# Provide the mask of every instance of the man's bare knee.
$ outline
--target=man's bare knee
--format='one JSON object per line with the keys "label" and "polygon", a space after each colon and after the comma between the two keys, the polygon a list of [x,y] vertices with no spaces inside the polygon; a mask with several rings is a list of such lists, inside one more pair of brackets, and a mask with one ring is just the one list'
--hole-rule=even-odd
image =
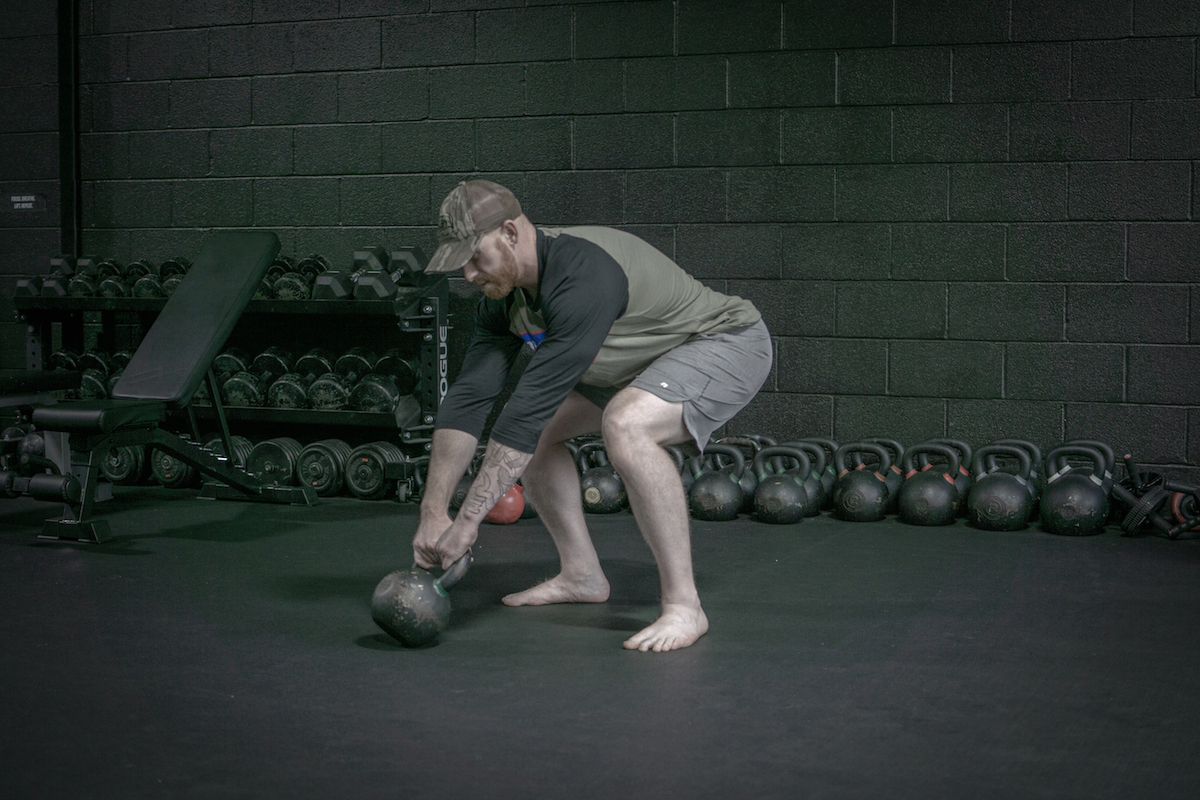
{"label": "man's bare knee", "polygon": [[605,410],[602,422],[602,429],[610,461],[620,471],[623,462],[648,447],[655,447],[684,441],[689,437],[683,425],[681,405],[670,403],[640,389],[627,389],[618,394]]}

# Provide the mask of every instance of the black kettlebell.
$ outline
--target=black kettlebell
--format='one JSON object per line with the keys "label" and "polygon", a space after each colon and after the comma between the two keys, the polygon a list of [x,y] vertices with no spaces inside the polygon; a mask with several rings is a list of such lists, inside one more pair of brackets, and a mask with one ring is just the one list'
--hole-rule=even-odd
{"label": "black kettlebell", "polygon": [[[753,514],[761,521],[774,524],[789,524],[802,522],[813,502],[809,495],[806,483],[811,474],[811,463],[806,453],[802,449],[785,446],[765,446],[755,454],[752,467],[757,477],[756,491],[752,501]],[[774,473],[768,460],[777,458],[794,460],[798,467]]]}
{"label": "black kettlebell", "polygon": [[[1092,439],[1072,439],[1064,444],[1091,447],[1101,452],[1105,459],[1105,464],[1100,474],[1106,493],[1111,493],[1111,489],[1115,481],[1114,472],[1117,467],[1117,461],[1114,448],[1106,442]],[[1114,509],[1110,503],[1110,518]]]}
{"label": "black kettlebell", "polygon": [[[953,522],[958,514],[961,500],[955,482],[960,466],[958,453],[949,446],[927,442],[912,447],[905,453],[903,462],[904,480],[899,492],[897,505],[900,519],[909,524],[925,526],[947,525]],[[914,465],[915,457],[923,454],[940,456],[939,461],[945,462],[945,468],[931,467],[920,471]]]}
{"label": "black kettlebell", "polygon": [[889,496],[888,513],[895,513],[898,509],[899,490],[904,481],[904,475],[901,468],[906,449],[897,441],[890,439],[874,437],[863,440],[869,443],[882,445],[888,450],[891,460],[891,464],[885,475]]}
{"label": "black kettlebell", "polygon": [[801,443],[810,443],[821,447],[826,452],[826,468],[818,474],[824,490],[824,501],[821,509],[828,509],[832,507],[832,490],[837,477],[833,461],[834,457],[839,445],[831,439],[816,437],[807,437],[797,441]]}
{"label": "black kettlebell", "polygon": [[665,445],[664,449],[672,459],[676,468],[680,475],[682,487],[685,495],[689,492],[694,478],[690,470],[685,468],[687,460],[681,448],[676,445]]}
{"label": "black kettlebell", "polygon": [[[951,447],[957,451],[959,455],[960,465],[958,473],[955,478],[955,484],[961,498],[960,509],[965,514],[965,502],[968,495],[971,483],[970,467],[973,463],[973,451],[970,445],[963,441],[959,440],[939,438],[929,440],[929,443],[945,445]],[[922,467],[927,465],[922,463]]]}
{"label": "black kettlebell", "polygon": [[805,516],[815,516],[830,503],[829,493],[826,489],[822,477],[831,470],[826,454],[825,448],[814,442],[803,441],[786,442],[782,445],[800,449],[808,455],[811,463],[811,469],[805,485],[809,498],[808,509]]}
{"label": "black kettlebell", "polygon": [[[890,458],[885,448],[880,445],[866,442],[843,444],[834,454],[834,466],[838,477],[833,489],[833,503],[835,514],[841,519],[860,522],[880,520],[884,518],[889,500],[886,477],[891,465]],[[878,464],[874,470],[868,468],[851,470],[848,465],[849,456],[855,453],[871,453],[877,458]]]}
{"label": "black kettlebell", "polygon": [[[729,445],[739,448],[742,454],[744,462],[751,462],[762,446],[761,441],[763,437],[737,435],[739,436],[727,436],[716,440],[716,444]],[[743,513],[751,513],[753,509],[753,500],[757,485],[757,477],[752,468],[744,468],[739,483],[743,496],[743,503],[738,512]],[[733,464],[726,464],[726,460],[719,452],[715,457],[715,463],[718,468],[728,472],[733,471]]]}
{"label": "black kettlebell", "polygon": [[599,441],[584,443],[578,449],[576,456],[577,466],[581,474],[580,483],[584,510],[589,513],[606,514],[618,512],[627,505],[627,494],[623,481],[612,465],[608,463],[604,443]]}
{"label": "black kettlebell", "polygon": [[[732,446],[713,443],[706,447],[702,456],[694,457],[689,461],[694,480],[688,494],[690,515],[698,520],[715,521],[726,521],[735,519],[743,501],[740,479],[745,467],[745,461],[740,449]],[[720,452],[732,458],[734,463],[730,472],[708,464],[706,457]]]}
{"label": "black kettlebell", "polygon": [[385,576],[376,587],[372,597],[372,617],[378,626],[406,647],[418,647],[431,643],[445,628],[450,618],[451,604],[446,591],[457,583],[466,572],[471,562],[471,554],[469,550],[440,576],[435,578],[432,573],[415,565],[409,569],[395,571]]}
{"label": "black kettlebell", "polygon": [[[1016,445],[990,444],[979,449],[975,454],[973,466],[974,479],[967,501],[967,512],[970,525],[984,530],[999,531],[1016,531],[1027,527],[1032,500],[1028,487],[1032,466],[1032,460],[1028,451]],[[997,459],[998,455],[1008,456],[1018,461],[1018,469],[1016,474],[1000,469]]]}
{"label": "black kettlebell", "polygon": [[[1055,534],[1079,536],[1096,534],[1102,530],[1107,519],[1109,509],[1108,494],[1104,479],[1104,455],[1097,449],[1080,445],[1062,445],[1051,450],[1046,456],[1047,483],[1040,499],[1039,509],[1042,525],[1048,531]],[[1067,459],[1072,456],[1089,460],[1092,465],[1076,469]]]}
{"label": "black kettlebell", "polygon": [[[1043,460],[1042,452],[1036,444],[1027,440],[1015,439],[998,439],[990,444],[997,445],[1015,446],[1025,450],[1030,458],[1030,468],[1027,485],[1027,489],[1031,498],[1029,505],[1029,515],[1030,521],[1037,516],[1039,501],[1042,489],[1042,480],[1041,467]],[[994,456],[985,461],[986,471],[990,472],[994,471]]]}

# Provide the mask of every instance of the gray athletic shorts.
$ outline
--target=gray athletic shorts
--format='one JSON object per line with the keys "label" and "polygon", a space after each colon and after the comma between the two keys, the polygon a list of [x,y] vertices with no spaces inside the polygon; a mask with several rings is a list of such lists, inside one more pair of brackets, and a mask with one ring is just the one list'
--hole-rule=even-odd
{"label": "gray athletic shorts", "polygon": [[[714,431],[726,423],[756,395],[768,376],[772,365],[773,350],[769,332],[762,320],[750,326],[731,332],[697,336],[656,359],[629,384],[649,392],[669,402],[682,403],[685,428],[702,451]],[[597,387],[580,384],[574,389],[601,408],[623,387]]]}

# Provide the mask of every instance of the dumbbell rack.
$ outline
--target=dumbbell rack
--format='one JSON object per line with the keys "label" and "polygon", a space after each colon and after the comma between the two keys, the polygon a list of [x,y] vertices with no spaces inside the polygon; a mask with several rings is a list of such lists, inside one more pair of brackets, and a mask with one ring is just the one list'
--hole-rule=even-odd
{"label": "dumbbell rack", "polygon": [[[395,341],[372,342],[378,348],[402,344],[414,352],[420,365],[417,389],[402,400],[395,413],[236,407],[224,407],[225,414],[231,425],[260,426],[264,424],[297,428],[312,428],[312,439],[324,435],[319,429],[327,428],[337,431],[364,429],[364,437],[378,436],[380,430],[398,430],[400,444],[427,450],[438,408],[446,393],[448,364],[448,283],[444,274],[418,277],[415,286],[404,286],[391,298],[380,300],[251,300],[231,337],[231,344],[241,335],[252,338],[255,330],[317,332],[359,327],[376,335],[394,320],[400,331]],[[167,300],[161,299],[80,297],[13,297],[19,320],[26,324],[26,368],[43,369],[47,356],[56,349],[116,351],[135,348]],[[216,421],[215,409],[197,404],[192,407],[199,420]]]}

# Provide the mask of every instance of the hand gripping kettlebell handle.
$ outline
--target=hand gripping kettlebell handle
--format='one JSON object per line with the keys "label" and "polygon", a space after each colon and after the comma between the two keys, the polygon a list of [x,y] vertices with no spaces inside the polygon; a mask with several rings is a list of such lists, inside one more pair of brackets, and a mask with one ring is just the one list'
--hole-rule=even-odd
{"label": "hand gripping kettlebell handle", "polygon": [[448,590],[458,583],[466,573],[472,561],[472,554],[470,550],[465,553],[446,570],[434,581],[442,588]]}

